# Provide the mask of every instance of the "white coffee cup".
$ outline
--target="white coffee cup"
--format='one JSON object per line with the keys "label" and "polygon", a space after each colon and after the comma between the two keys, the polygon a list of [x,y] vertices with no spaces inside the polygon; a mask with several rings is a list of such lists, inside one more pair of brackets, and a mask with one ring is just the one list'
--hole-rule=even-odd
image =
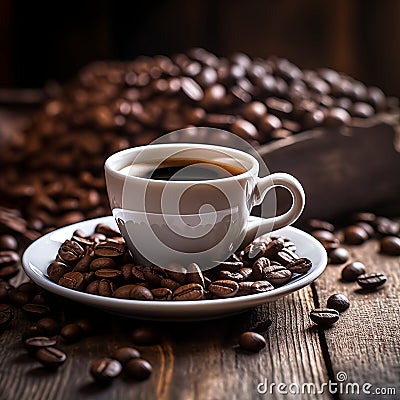
{"label": "white coffee cup", "polygon": [[[169,268],[176,264],[184,266],[196,261],[203,269],[214,267],[218,261],[223,261],[241,246],[248,244],[258,235],[265,234],[293,223],[301,215],[305,202],[304,190],[296,178],[286,173],[274,173],[262,178],[258,178],[259,168],[258,161],[251,155],[239,150],[218,146],[200,144],[180,143],[178,144],[157,144],[127,149],[114,154],[107,159],[105,165],[105,175],[110,205],[118,225],[136,261],[142,263],[150,263]],[[172,181],[151,179],[148,170],[154,170],[166,160],[198,160],[199,165],[206,163],[229,166],[229,170],[240,171],[227,177],[205,180],[182,180]],[[256,205],[261,204],[268,191],[277,186],[285,188],[291,193],[293,201],[290,209],[282,215],[253,222],[248,221],[252,208]]]}

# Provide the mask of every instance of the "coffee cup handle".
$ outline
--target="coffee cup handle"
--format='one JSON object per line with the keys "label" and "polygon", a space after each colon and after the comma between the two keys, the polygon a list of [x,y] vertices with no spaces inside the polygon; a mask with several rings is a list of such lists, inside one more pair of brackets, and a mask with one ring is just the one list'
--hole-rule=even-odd
{"label": "coffee cup handle", "polygon": [[255,238],[255,237],[287,226],[296,221],[303,211],[305,203],[305,192],[299,181],[291,175],[284,173],[275,173],[262,178],[257,178],[257,181],[255,191],[255,199],[253,205],[257,205],[261,204],[267,193],[274,187],[282,187],[288,190],[292,197],[292,204],[290,209],[282,215],[265,219],[256,219],[253,221],[249,221],[246,234],[241,246],[242,248],[252,242]]}

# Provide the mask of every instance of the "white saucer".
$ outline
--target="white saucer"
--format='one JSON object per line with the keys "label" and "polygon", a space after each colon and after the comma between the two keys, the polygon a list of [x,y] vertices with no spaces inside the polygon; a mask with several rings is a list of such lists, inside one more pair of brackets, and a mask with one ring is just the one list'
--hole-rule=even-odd
{"label": "white saucer", "polygon": [[300,256],[309,258],[312,262],[312,267],[307,274],[300,276],[281,287],[265,293],[225,299],[194,301],[143,301],[118,299],[99,296],[76,291],[58,285],[47,278],[46,271],[50,262],[54,260],[61,243],[70,238],[75,230],[79,229],[88,234],[93,233],[95,226],[100,223],[106,224],[117,228],[113,216],[108,216],[81,222],[61,228],[43,236],[30,245],[26,250],[22,259],[24,269],[26,273],[33,281],[46,290],[75,301],[109,312],[125,316],[145,319],[164,320],[201,320],[217,318],[244,311],[267,302],[273,301],[300,289],[309,284],[322,274],[327,264],[327,255],[322,245],[310,235],[298,229],[291,227],[287,227],[274,232],[289,238],[296,244],[297,252]]}

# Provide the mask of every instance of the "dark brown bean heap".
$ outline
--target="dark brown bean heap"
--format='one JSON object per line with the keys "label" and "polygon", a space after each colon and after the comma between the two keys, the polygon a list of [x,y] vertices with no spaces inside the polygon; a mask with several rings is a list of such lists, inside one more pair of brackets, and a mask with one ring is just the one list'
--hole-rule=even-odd
{"label": "dark brown bean heap", "polygon": [[3,204],[22,210],[22,215],[16,210],[0,210],[0,224],[33,240],[42,232],[85,219],[109,214],[109,209],[103,177],[103,164],[106,157],[119,150],[134,146],[147,144],[164,133],[190,126],[206,126],[225,129],[256,145],[284,138],[312,128],[324,126],[337,127],[346,124],[357,124],[358,120],[367,118],[395,107],[393,99],[387,99],[380,89],[366,86],[353,78],[330,69],[302,70],[286,59],[275,57],[250,59],[247,55],[238,53],[226,58],[220,58],[199,47],[173,56],[140,57],[128,62],[96,62],[83,69],[73,82],[60,89],[58,97],[49,100],[35,116],[26,132],[9,145],[10,150],[1,155],[2,177],[0,184],[0,196]]}
{"label": "dark brown bean heap", "polygon": [[[61,245],[56,260],[50,263],[47,269],[49,279],[69,289],[81,291],[94,295],[134,300],[181,301],[208,300],[268,292],[289,282],[293,277],[307,273],[313,265],[308,258],[301,258],[295,253],[296,245],[287,238],[272,236],[252,243],[242,251],[212,269],[203,272],[197,264],[193,263],[184,268],[169,270],[153,265],[145,266],[135,265],[124,243],[122,236],[107,226],[100,224],[95,229],[95,234],[105,235],[93,241],[93,235],[86,236],[80,232]],[[75,335],[79,339],[78,329],[74,329],[74,334],[61,335],[67,341],[74,341]]]}

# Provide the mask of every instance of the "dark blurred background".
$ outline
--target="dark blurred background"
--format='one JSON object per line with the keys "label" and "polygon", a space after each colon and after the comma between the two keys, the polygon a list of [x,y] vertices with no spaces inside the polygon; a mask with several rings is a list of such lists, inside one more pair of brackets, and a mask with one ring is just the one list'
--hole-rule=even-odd
{"label": "dark blurred background", "polygon": [[396,78],[400,67],[400,54],[397,49],[400,38],[400,1],[350,0],[323,1],[317,0],[291,0],[269,1],[205,0],[135,1],[125,2],[113,0],[63,1],[44,1],[36,2],[1,0],[0,8],[0,87],[41,87],[51,78],[63,83],[72,77],[83,66],[91,61],[99,59],[114,59],[129,60],[139,55],[170,54],[195,46],[202,46],[220,55],[227,55],[236,50],[244,51],[250,55],[264,57],[273,54],[287,58],[304,68],[314,68],[326,66],[345,72],[370,85],[380,86],[387,94],[400,96],[400,79]]}

